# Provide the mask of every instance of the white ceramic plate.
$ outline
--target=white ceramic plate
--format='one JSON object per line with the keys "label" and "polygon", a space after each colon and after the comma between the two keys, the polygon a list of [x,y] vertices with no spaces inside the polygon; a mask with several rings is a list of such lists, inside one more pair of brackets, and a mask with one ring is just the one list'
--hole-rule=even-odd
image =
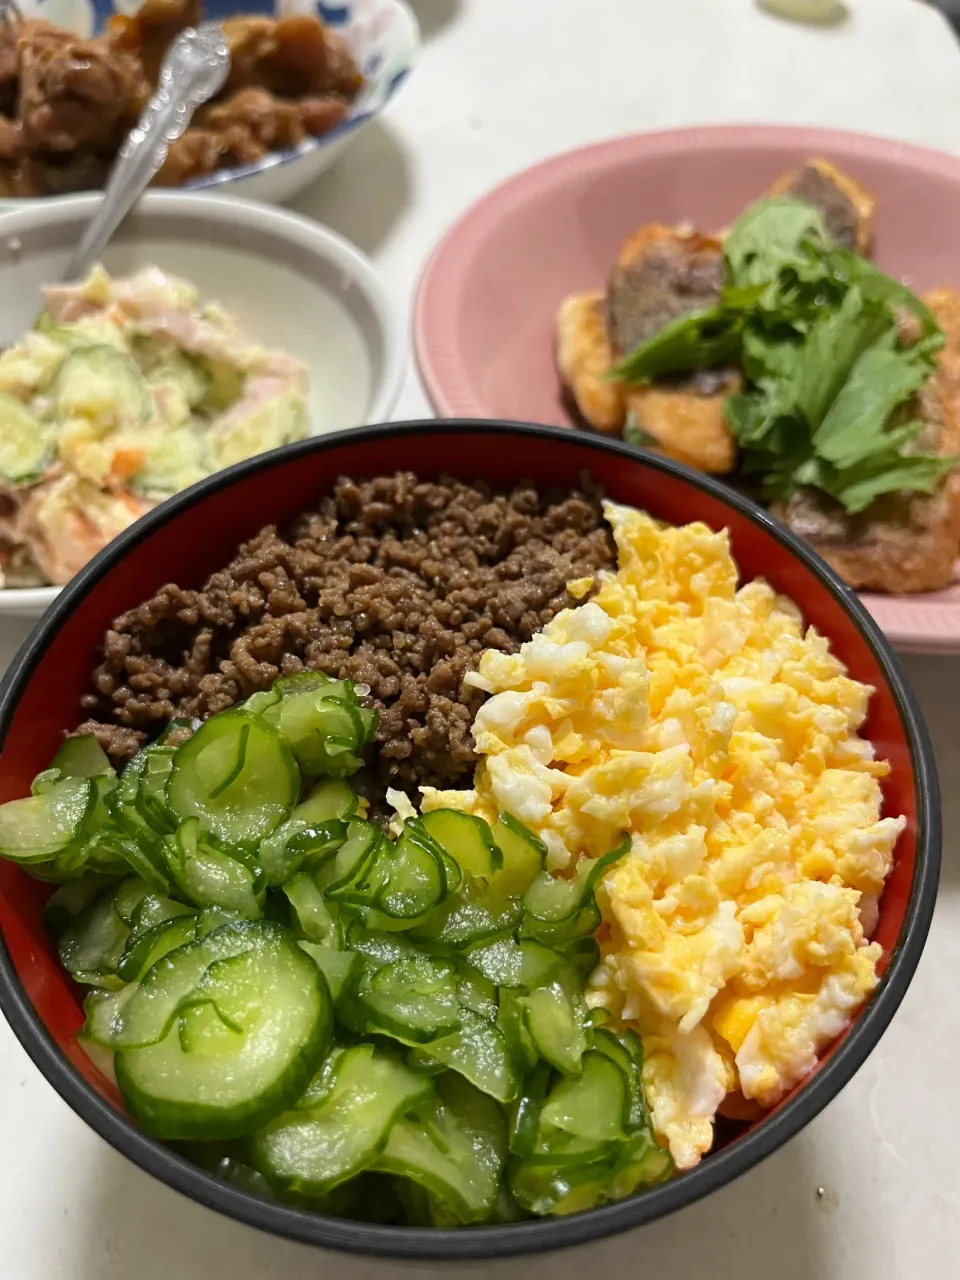
{"label": "white ceramic plate", "polygon": [[[204,300],[217,300],[233,312],[252,337],[300,358],[308,367],[311,387],[309,407],[312,435],[388,419],[399,395],[406,369],[406,335],[369,261],[338,235],[298,215],[241,200],[177,192],[149,193],[122,227],[104,256],[106,269],[120,275],[152,264],[193,281]],[[15,342],[31,327],[41,306],[40,286],[58,280],[69,254],[100,197],[95,194],[64,199],[0,216],[0,346]],[[56,595],[58,588],[0,589],[0,614],[39,615]]]}
{"label": "white ceramic plate", "polygon": [[[367,83],[341,125],[319,138],[309,138],[295,148],[274,152],[253,164],[223,170],[186,185],[185,189],[235,194],[269,203],[286,203],[306,189],[334,162],[358,130],[366,126],[383,111],[418,62],[421,46],[417,19],[405,0],[261,0],[205,0],[204,14],[211,22],[236,13],[315,13],[345,38]],[[21,6],[28,14],[42,17],[85,36],[102,27],[113,10],[135,13],[140,4],[131,0],[20,0]],[[29,199],[0,199],[0,211],[57,203],[72,197],[40,197]]]}

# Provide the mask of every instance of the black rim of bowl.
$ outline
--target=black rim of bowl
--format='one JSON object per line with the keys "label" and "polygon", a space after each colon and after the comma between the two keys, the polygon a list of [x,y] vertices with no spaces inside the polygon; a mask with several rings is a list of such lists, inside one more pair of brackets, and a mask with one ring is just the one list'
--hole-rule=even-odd
{"label": "black rim of bowl", "polygon": [[70,1065],[36,1014],[16,974],[5,944],[0,945],[0,1008],[35,1065],[64,1100],[101,1137],[144,1170],[190,1198],[239,1221],[290,1240],[363,1255],[441,1261],[516,1256],[584,1244],[651,1222],[706,1196],[764,1160],[820,1113],[850,1080],[879,1041],[902,1000],[919,961],[933,915],[939,876],[941,829],[938,782],[931,743],[915,698],[889,645],[859,599],[809,547],[754,504],[718,482],[679,464],[619,442],[573,433],[569,430],[507,421],[425,420],[356,428],[284,446],[212,476],[162,504],[110,544],[62,592],[28,637],[0,686],[0,747],[4,743],[19,696],[51,639],[82,597],[129,551],[181,511],[237,481],[301,456],[396,435],[442,435],[452,431],[524,436],[593,448],[680,478],[715,497],[763,529],[802,562],[847,611],[885,676],[906,730],[918,801],[916,866],[902,931],[881,983],[838,1050],[776,1113],[686,1174],[636,1196],[567,1217],[450,1230],[381,1225],[334,1218],[256,1198],[206,1172],[139,1131],[132,1121],[109,1105]]}

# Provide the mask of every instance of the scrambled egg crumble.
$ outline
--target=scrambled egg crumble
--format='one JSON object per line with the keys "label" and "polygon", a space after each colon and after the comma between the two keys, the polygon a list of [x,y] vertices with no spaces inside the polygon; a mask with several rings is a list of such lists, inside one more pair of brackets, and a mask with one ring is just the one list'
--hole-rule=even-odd
{"label": "scrambled egg crumble", "polygon": [[[600,889],[602,961],[591,978],[590,1001],[638,1029],[645,1043],[645,1083],[657,1133],[669,1146],[678,1168],[690,1168],[710,1148],[717,1109],[741,1116],[772,1105],[804,1077],[876,985],[880,946],[867,940],[904,817],[882,817],[881,779],[889,769],[858,734],[872,690],[850,678],[814,628],[804,629],[796,607],[760,580],[739,587],[727,536],[698,523],[673,529],[633,509],[605,504],[619,551],[619,571],[603,577],[592,601],[563,612],[514,656],[487,650],[472,681],[490,695],[473,724],[479,763],[473,791],[424,790],[423,809],[455,806],[494,821],[498,812],[511,813],[546,843],[552,870],[563,873],[581,853],[599,857],[630,832],[632,853],[609,871]],[[571,584],[576,599],[589,593],[591,582]]]}

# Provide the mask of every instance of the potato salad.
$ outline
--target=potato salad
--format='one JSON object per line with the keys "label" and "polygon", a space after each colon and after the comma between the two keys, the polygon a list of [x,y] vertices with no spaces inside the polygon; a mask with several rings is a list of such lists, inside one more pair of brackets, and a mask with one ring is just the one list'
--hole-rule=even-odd
{"label": "potato salad", "polygon": [[215,303],[201,303],[193,285],[152,268],[115,280],[99,267],[82,283],[45,289],[45,308],[33,330],[0,355],[0,580],[7,587],[65,583],[109,541],[158,502],[222,468],[306,435],[307,369],[291,356],[263,347],[244,334],[232,316]]}

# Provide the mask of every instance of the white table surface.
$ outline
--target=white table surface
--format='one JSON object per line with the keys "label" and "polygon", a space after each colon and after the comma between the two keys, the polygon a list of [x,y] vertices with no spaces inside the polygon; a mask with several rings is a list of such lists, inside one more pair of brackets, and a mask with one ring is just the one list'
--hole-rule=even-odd
{"label": "white table surface", "polygon": [[[492,184],[553,152],[628,131],[712,121],[797,122],[847,127],[960,151],[960,49],[942,17],[910,0],[851,0],[852,20],[833,31],[798,28],[758,13],[750,0],[414,0],[425,36],[424,60],[383,124],[370,127],[298,206],[348,235],[376,260],[399,306],[409,309],[417,276],[432,245],[453,218]],[[934,926],[914,984],[885,1039],[851,1085],[808,1129],[769,1161],[710,1199],[637,1233],[548,1259],[556,1280],[572,1279],[588,1267],[598,1276],[639,1275],[698,1280],[947,1280],[960,1276],[960,1014],[955,994],[960,970],[960,727],[960,659],[906,659],[933,735],[946,797],[944,870]],[[342,1258],[274,1240],[199,1208],[141,1173],[90,1132],[44,1081],[0,1021],[0,1280],[296,1280],[335,1275],[338,1280],[392,1280],[424,1269]],[[429,411],[412,369],[396,417],[424,417]],[[513,1280],[534,1265],[523,1261],[476,1266],[470,1274]],[[21,623],[0,627],[0,669],[26,634]]]}

